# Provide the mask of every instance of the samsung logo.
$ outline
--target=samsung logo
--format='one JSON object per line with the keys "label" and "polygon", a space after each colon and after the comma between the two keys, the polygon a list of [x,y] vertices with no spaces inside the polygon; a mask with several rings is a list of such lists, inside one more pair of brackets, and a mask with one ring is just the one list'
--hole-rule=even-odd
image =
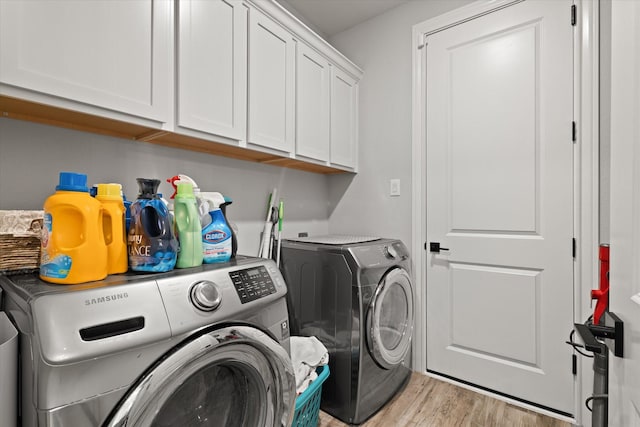
{"label": "samsung logo", "polygon": [[87,306],[97,304],[105,303],[123,299],[128,298],[128,293],[124,292],[125,293],[120,293],[116,294],[108,295],[102,297],[87,299],[85,301],[85,305]]}

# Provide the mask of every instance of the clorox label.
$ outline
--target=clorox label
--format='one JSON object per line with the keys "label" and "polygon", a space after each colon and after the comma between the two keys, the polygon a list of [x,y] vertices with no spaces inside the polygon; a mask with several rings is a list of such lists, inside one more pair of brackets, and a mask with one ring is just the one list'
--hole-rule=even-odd
{"label": "clorox label", "polygon": [[232,250],[232,233],[219,209],[210,212],[212,222],[204,228],[202,232],[203,254],[203,263],[212,263],[227,262],[231,258]]}
{"label": "clorox label", "polygon": [[229,260],[231,256],[232,249],[231,234],[223,230],[214,229],[205,231],[202,235],[203,247],[203,263],[212,263],[225,262]]}
{"label": "clorox label", "polygon": [[203,234],[203,243],[207,243],[214,244],[222,242],[230,237],[224,230],[219,230],[214,230],[208,231]]}

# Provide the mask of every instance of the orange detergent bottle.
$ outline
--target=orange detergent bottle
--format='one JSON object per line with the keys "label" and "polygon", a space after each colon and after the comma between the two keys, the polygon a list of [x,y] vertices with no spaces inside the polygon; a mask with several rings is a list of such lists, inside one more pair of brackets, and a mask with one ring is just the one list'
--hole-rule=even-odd
{"label": "orange detergent bottle", "polygon": [[108,274],[114,274],[123,273],[128,270],[128,261],[127,244],[125,226],[125,208],[122,195],[122,185],[115,183],[97,184],[97,190],[96,199],[100,201],[104,209],[103,230],[105,241],[107,248]]}
{"label": "orange detergent bottle", "polygon": [[44,204],[44,222],[41,246],[40,278],[51,283],[62,284],[75,284],[104,279],[107,275],[107,248],[104,237],[103,226],[103,208],[101,202],[90,196],[87,186],[87,175],[70,172],[61,172],[56,192],[47,198]]}

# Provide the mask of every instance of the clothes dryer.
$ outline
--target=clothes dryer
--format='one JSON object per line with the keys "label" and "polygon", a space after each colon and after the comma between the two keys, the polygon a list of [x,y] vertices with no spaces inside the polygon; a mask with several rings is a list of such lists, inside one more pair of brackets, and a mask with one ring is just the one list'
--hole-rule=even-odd
{"label": "clothes dryer", "polygon": [[40,426],[289,426],[295,400],[295,380],[288,352],[289,332],[285,282],[273,261],[239,256],[237,260],[157,274],[131,274],[113,275],[102,281],[78,285],[50,285],[31,275],[0,277],[0,286],[4,289],[5,310],[19,330],[21,371],[20,376],[21,426]]}
{"label": "clothes dryer", "polygon": [[414,293],[411,276],[411,264],[409,254],[404,244],[399,240],[337,235],[283,241],[281,258],[284,277],[289,289],[288,300],[292,332],[297,335],[312,335],[318,337],[328,349],[331,374],[323,385],[321,409],[349,424],[360,424],[377,412],[405,385],[410,375],[410,354],[414,315]]}

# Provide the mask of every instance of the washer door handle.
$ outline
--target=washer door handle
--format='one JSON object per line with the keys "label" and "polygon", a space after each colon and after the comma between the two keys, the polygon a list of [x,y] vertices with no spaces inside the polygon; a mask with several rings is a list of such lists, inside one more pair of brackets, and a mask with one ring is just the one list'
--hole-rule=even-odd
{"label": "washer door handle", "polygon": [[441,247],[441,244],[438,242],[430,242],[429,244],[430,248],[430,252],[435,253],[439,253],[442,251],[448,251],[451,249],[447,248]]}

